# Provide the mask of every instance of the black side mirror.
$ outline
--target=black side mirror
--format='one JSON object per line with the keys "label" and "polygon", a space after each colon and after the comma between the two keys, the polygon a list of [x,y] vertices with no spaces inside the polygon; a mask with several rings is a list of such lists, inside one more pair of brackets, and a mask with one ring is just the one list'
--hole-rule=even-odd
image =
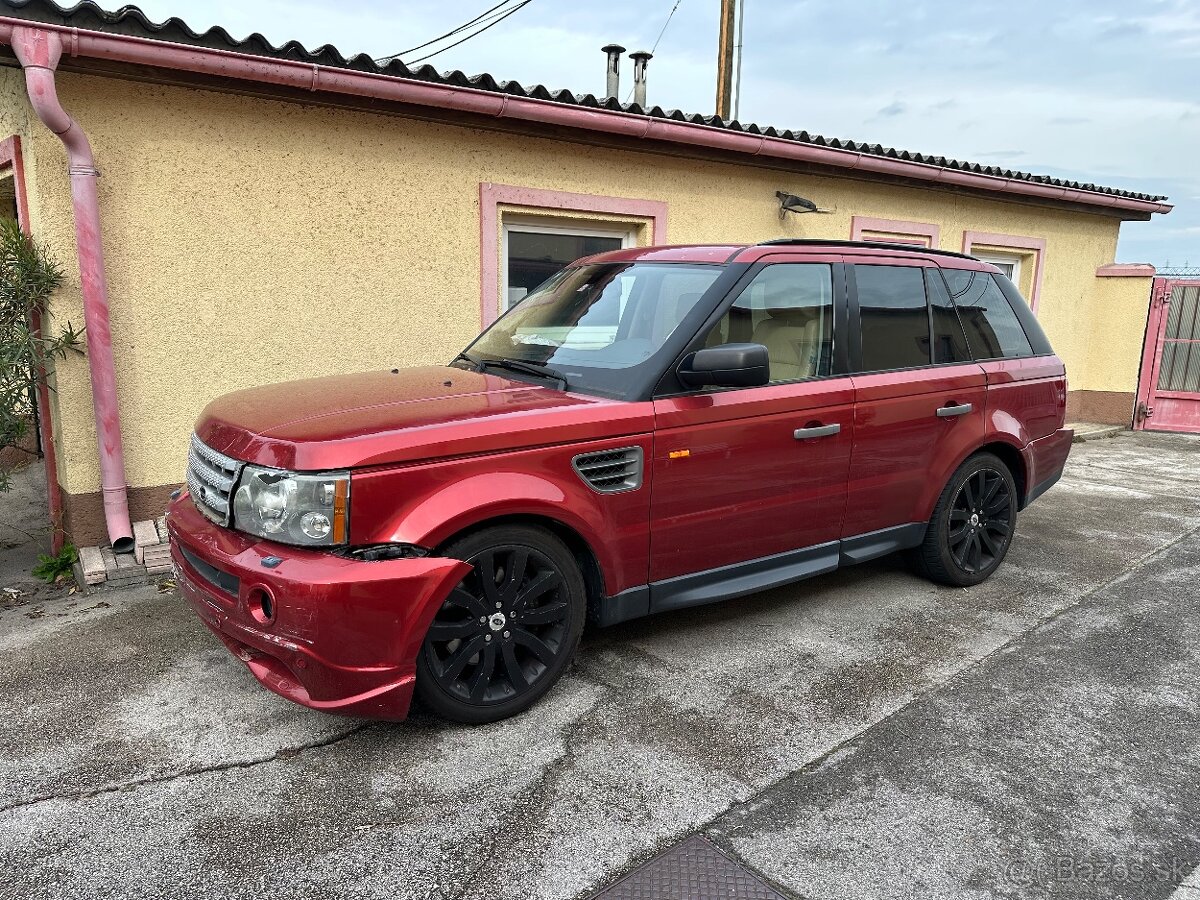
{"label": "black side mirror", "polygon": [[753,343],[730,343],[700,350],[683,362],[677,373],[682,383],[693,388],[708,386],[733,387],[759,386],[768,384],[770,379],[768,350],[764,345]]}

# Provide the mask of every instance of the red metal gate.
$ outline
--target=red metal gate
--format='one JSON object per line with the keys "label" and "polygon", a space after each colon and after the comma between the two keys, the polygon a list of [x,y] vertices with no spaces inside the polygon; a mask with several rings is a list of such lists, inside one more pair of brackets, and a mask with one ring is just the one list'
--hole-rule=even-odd
{"label": "red metal gate", "polygon": [[1200,280],[1159,278],[1154,280],[1139,387],[1134,427],[1138,429],[1200,433]]}

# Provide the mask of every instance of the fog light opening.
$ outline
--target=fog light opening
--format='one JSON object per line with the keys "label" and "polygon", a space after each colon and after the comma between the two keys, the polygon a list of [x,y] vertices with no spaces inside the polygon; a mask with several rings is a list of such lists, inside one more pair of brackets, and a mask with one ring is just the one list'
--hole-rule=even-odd
{"label": "fog light opening", "polygon": [[254,588],[248,593],[247,602],[248,609],[253,619],[262,624],[269,624],[274,621],[276,611],[273,598],[264,588]]}

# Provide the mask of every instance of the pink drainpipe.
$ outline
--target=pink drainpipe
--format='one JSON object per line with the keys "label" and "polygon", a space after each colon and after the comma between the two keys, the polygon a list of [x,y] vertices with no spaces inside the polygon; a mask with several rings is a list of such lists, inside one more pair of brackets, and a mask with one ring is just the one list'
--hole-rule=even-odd
{"label": "pink drainpipe", "polygon": [[57,32],[19,26],[11,28],[11,45],[24,70],[30,102],[41,121],[60,138],[67,149],[86,330],[87,343],[99,453],[103,502],[108,535],[115,552],[128,552],[134,548],[128,502],[109,317],[109,306],[102,248],[94,158],[86,135],[64,110],[57,97],[54,74],[62,54],[62,39]]}

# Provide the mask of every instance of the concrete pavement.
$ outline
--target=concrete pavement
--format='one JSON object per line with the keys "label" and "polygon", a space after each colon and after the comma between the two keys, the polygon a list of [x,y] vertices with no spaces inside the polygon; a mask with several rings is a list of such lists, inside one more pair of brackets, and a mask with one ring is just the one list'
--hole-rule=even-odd
{"label": "concrete pavement", "polygon": [[[1200,440],[1142,434],[1077,445],[1066,479],[1024,514],[1008,562],[992,580],[968,591],[932,586],[890,559],[724,605],[670,614],[587,635],[574,671],[533,712],[494,726],[463,729],[418,716],[401,725],[366,724],[309,713],[264,692],[173,596],[148,587],[0,609],[0,870],[0,897],[240,897],[274,892],[289,897],[574,897],[588,894],[678,840],[699,831],[795,896],[1122,896],[1167,896],[1197,864],[1196,672],[1200,559]],[[1169,876],[1134,882],[1082,876],[1083,864],[1105,862],[1170,864]]]}

